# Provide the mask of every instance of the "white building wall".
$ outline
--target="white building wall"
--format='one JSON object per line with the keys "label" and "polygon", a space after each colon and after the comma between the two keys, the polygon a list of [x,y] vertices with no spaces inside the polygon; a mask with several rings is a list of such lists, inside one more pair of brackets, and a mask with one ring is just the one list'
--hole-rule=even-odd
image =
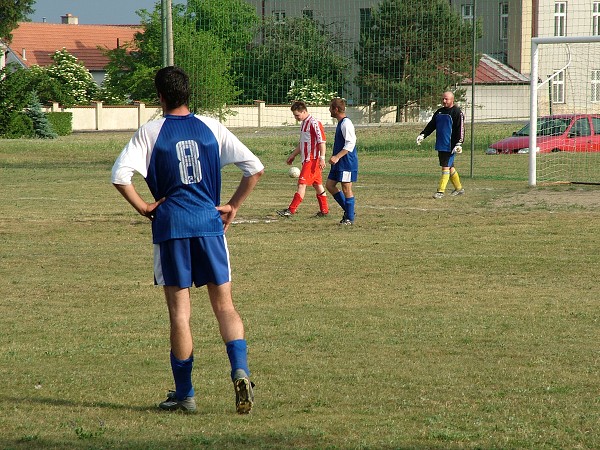
{"label": "white building wall", "polygon": [[[547,82],[538,91],[538,114],[561,113],[575,113],[579,112],[600,113],[600,103],[592,100],[592,70],[600,70],[600,43],[589,43],[587,44],[546,44],[538,46],[538,67],[540,83]],[[590,36],[593,32],[593,0],[565,1],[567,7],[565,23],[566,36]],[[555,1],[541,0],[538,15],[538,23],[539,37],[550,37],[555,36]],[[552,89],[558,89],[561,83],[557,78],[551,78],[560,70],[564,70],[563,90],[564,94],[564,102],[556,102],[551,93]]]}
{"label": "white building wall", "polygon": [[[529,99],[530,89],[529,85],[476,85],[474,114],[476,122],[514,120],[525,120],[529,118],[530,112]],[[472,91],[471,86],[463,86],[466,90],[466,102],[460,105],[465,117],[465,122],[470,122],[472,114]]]}

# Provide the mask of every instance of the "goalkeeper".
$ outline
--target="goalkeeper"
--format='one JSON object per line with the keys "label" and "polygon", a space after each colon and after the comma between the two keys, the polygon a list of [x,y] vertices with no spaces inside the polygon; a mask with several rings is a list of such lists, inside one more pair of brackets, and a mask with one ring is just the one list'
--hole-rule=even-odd
{"label": "goalkeeper", "polygon": [[454,94],[448,91],[443,93],[442,102],[443,106],[436,111],[431,119],[424,129],[419,135],[416,140],[417,145],[421,144],[423,140],[435,130],[436,132],[436,141],[435,148],[438,152],[439,163],[442,168],[442,174],[439,181],[438,188],[432,198],[439,199],[443,198],[448,181],[452,182],[454,189],[450,195],[454,196],[461,195],[465,192],[463,188],[457,171],[454,166],[454,160],[456,154],[462,153],[462,144],[464,140],[464,116],[460,108],[454,104]]}

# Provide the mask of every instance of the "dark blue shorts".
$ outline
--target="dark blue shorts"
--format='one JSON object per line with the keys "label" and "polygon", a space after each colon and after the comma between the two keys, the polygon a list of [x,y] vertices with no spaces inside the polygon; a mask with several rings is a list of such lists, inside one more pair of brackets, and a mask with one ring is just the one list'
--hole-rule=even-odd
{"label": "dark blue shorts", "polygon": [[356,182],[357,178],[357,171],[349,171],[335,170],[334,165],[330,170],[328,177],[330,179],[339,182]]}
{"label": "dark blue shorts", "polygon": [[450,152],[442,151],[438,151],[438,153],[439,163],[441,167],[452,167],[454,162],[455,154],[454,154]]}
{"label": "dark blue shorts", "polygon": [[154,245],[154,279],[156,285],[171,286],[177,286],[181,288],[191,287],[192,283],[197,287],[212,283],[220,285],[231,281],[230,259],[225,236],[212,236],[170,240]]}

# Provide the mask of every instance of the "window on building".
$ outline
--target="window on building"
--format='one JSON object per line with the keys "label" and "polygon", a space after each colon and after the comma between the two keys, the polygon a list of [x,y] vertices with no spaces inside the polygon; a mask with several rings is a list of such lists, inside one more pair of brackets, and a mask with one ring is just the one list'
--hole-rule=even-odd
{"label": "window on building", "polygon": [[557,76],[552,79],[552,99],[553,103],[565,103],[565,71],[563,70],[558,72]]}
{"label": "window on building", "polygon": [[592,35],[600,35],[600,2],[593,2],[592,21]]}
{"label": "window on building", "polygon": [[600,70],[596,69],[591,71],[591,99],[590,97],[591,102],[600,102]]}
{"label": "window on building", "polygon": [[279,24],[285,23],[285,15],[286,17],[285,11],[281,10],[277,10],[272,12],[275,24],[276,23],[281,23]]}
{"label": "window on building", "polygon": [[474,15],[474,9],[472,4],[463,4],[465,5],[461,5],[461,13],[463,20],[467,21],[468,22],[472,22]]}
{"label": "window on building", "polygon": [[314,17],[313,10],[311,9],[306,9],[302,11],[302,16],[309,19],[313,19]]}
{"label": "window on building", "polygon": [[499,28],[499,36],[500,40],[508,40],[508,6],[509,6],[508,2],[501,2],[499,5],[499,21],[500,19]]}
{"label": "window on building", "polygon": [[555,2],[554,17],[554,36],[566,36],[567,14],[567,2]]}

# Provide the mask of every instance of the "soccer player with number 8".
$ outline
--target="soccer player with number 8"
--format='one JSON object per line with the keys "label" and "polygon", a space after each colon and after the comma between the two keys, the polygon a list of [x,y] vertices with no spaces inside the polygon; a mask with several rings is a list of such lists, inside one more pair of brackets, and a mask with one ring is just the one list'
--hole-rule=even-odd
{"label": "soccer player with number 8", "polygon": [[[235,217],[238,209],[254,188],[265,168],[258,158],[226,128],[216,120],[191,113],[188,107],[190,92],[188,76],[179,68],[171,66],[161,69],[156,73],[155,82],[164,117],[147,123],[136,132],[115,162],[112,172],[112,182],[125,199],[142,215],[151,220],[154,249],[154,283],[163,286],[170,319],[170,358],[175,387],[159,405],[161,409],[195,412],[196,405],[191,375],[193,366],[193,343],[190,325],[191,310],[190,287],[206,285],[209,297],[230,362],[238,413],[245,414],[252,409],[254,396],[247,359],[247,348],[243,323],[233,304],[231,289],[231,275],[229,255],[225,233]],[[220,205],[221,167],[234,163],[242,172],[243,176],[231,199],[224,205]],[[142,199],[131,182],[135,171],[143,176],[155,201],[149,203]]]}

